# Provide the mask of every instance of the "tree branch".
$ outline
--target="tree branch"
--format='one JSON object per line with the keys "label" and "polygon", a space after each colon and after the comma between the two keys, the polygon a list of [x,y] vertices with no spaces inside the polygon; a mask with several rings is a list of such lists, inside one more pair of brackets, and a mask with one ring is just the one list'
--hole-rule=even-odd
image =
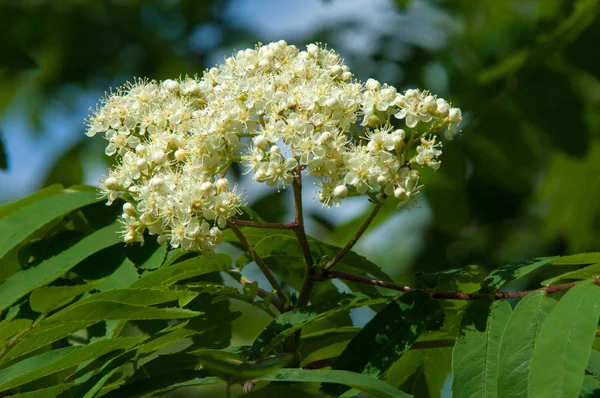
{"label": "tree branch", "polygon": [[381,198],[376,202],[375,206],[367,218],[363,223],[359,229],[350,240],[342,250],[332,259],[324,265],[324,269],[327,270],[334,266],[338,262],[348,253],[360,238],[369,226],[378,213],[385,201],[387,195],[382,194]]}
{"label": "tree branch", "polygon": [[[495,300],[501,299],[522,298],[532,293],[539,291],[544,291],[548,294],[568,290],[575,286],[580,282],[567,283],[549,286],[542,288],[524,291],[484,293],[471,293],[449,292],[426,291],[432,298],[439,299],[464,300],[475,300],[483,298],[491,298]],[[359,275],[337,270],[325,270],[321,276],[321,280],[334,279],[340,279],[377,286],[403,292],[408,292],[414,290],[423,290],[405,285],[398,284],[393,282],[384,281],[373,278],[367,276]],[[594,284],[600,284],[600,279],[594,279]]]}
{"label": "tree branch", "polygon": [[258,254],[252,245],[244,235],[240,229],[235,223],[229,222],[228,224],[238,239],[243,244],[246,249],[250,254],[252,258],[263,273],[273,288],[276,292],[280,300],[285,303],[288,300],[285,293],[276,279],[269,269],[265,262]]}

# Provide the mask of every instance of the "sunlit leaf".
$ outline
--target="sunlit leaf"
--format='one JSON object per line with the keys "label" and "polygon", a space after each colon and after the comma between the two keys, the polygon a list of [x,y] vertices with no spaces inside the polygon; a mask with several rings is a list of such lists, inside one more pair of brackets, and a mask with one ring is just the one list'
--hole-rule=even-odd
{"label": "sunlit leaf", "polygon": [[410,396],[382,381],[376,378],[369,376],[341,370],[313,370],[291,369],[281,369],[275,373],[259,378],[259,380],[274,382],[316,382],[342,384],[348,386],[365,393],[370,397],[377,398],[406,398]]}
{"label": "sunlit leaf", "polygon": [[497,385],[499,350],[503,333],[507,322],[511,314],[511,306],[505,301],[478,300],[472,303],[465,314],[461,326],[461,332],[456,341],[453,352],[452,371],[452,396],[456,398],[474,398],[478,397],[485,398],[497,397]]}
{"label": "sunlit leaf", "polygon": [[[87,236],[68,249],[55,256],[48,259],[36,266],[16,273],[9,277],[0,287],[0,310],[6,308],[20,298],[37,288],[43,286],[52,282],[74,267],[80,262],[89,256],[105,248],[115,245],[122,240],[119,236],[120,224],[117,222],[99,230]],[[29,206],[25,209],[55,198],[63,198],[64,202],[71,195],[57,195]],[[0,221],[0,223],[12,217],[12,215]],[[22,210],[14,215],[21,214]]]}
{"label": "sunlit leaf", "polygon": [[588,362],[600,315],[600,288],[589,281],[585,281],[568,291],[549,314],[539,333],[531,358],[528,397],[536,398],[577,396],[580,391],[584,377],[584,371]]}
{"label": "sunlit leaf", "polygon": [[548,315],[555,305],[556,301],[546,296],[545,292],[539,291],[528,295],[519,302],[512,312],[503,335],[500,351],[498,370],[498,394],[514,397],[527,397],[528,381],[531,357],[532,357],[535,343],[541,329]]}
{"label": "sunlit leaf", "polygon": [[72,193],[59,195],[53,195],[19,208],[19,210],[11,213],[0,220],[0,235],[3,239],[0,245],[0,258],[30,235],[54,219],[83,206],[100,201],[97,194],[85,192]]}

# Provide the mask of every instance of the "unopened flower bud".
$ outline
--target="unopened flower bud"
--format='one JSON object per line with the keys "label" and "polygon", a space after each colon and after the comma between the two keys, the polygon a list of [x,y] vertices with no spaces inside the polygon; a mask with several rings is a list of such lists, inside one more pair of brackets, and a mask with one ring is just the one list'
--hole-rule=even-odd
{"label": "unopened flower bud", "polygon": [[168,79],[163,82],[163,87],[169,91],[172,92],[177,91],[179,88],[179,83],[171,79]]}
{"label": "unopened flower bud", "polygon": [[166,160],[166,156],[164,152],[162,151],[157,151],[152,154],[152,159],[155,164],[161,164],[165,162]]}
{"label": "unopened flower bud", "polygon": [[381,175],[377,177],[377,184],[379,184],[381,186],[385,186],[387,184],[388,180],[387,176]]}
{"label": "unopened flower bud", "polygon": [[339,199],[344,198],[348,195],[348,188],[344,185],[338,185],[333,191],[332,195],[337,198]]}
{"label": "unopened flower bud", "polygon": [[200,191],[205,194],[207,194],[211,192],[213,188],[213,184],[211,182],[205,181],[207,182],[203,182],[200,186]]}
{"label": "unopened flower bud", "polygon": [[254,145],[258,148],[265,150],[266,147],[268,143],[268,141],[264,135],[259,135],[255,137],[254,136],[253,141]]}
{"label": "unopened flower bud", "polygon": [[215,184],[215,185],[219,192],[226,191],[228,188],[229,181],[225,178],[221,178],[217,180]]}
{"label": "unopened flower bud", "polygon": [[462,119],[462,114],[460,109],[458,108],[452,108],[449,110],[448,121],[451,123],[460,123],[460,122]]}
{"label": "unopened flower bud", "polygon": [[331,69],[331,74],[336,77],[342,75],[343,71],[341,66],[339,65],[334,65]]}
{"label": "unopened flower bud", "polygon": [[185,149],[181,149],[181,148],[177,150],[174,155],[175,155],[176,160],[181,162],[185,160],[187,158],[188,154],[188,153]]}
{"label": "unopened flower bud", "polygon": [[281,150],[278,145],[272,145],[270,149],[270,153],[275,154],[280,154]]}
{"label": "unopened flower bud", "polygon": [[406,197],[406,192],[403,188],[399,187],[395,189],[394,194],[395,198],[399,200],[404,200]]}
{"label": "unopened flower bud", "polygon": [[104,186],[105,185],[107,189],[112,190],[117,190],[119,186],[118,180],[116,178],[112,177],[108,177],[104,182]]}
{"label": "unopened flower bud", "polygon": [[381,87],[381,86],[380,82],[374,79],[370,78],[370,80],[369,78],[365,84],[365,86],[366,88],[371,91],[376,91],[380,89]]}
{"label": "unopened flower bud", "polygon": [[143,156],[144,155],[145,155],[147,151],[147,147],[146,146],[142,144],[138,144],[135,149],[136,153]]}
{"label": "unopened flower bud", "polygon": [[123,205],[123,212],[129,216],[134,216],[136,215],[136,211],[134,207],[131,203],[128,202]]}

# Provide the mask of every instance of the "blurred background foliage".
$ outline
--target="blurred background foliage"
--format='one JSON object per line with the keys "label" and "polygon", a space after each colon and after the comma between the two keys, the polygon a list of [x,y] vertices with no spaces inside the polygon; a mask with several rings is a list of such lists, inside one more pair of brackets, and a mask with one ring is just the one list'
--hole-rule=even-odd
{"label": "blurred background foliage", "polygon": [[[423,175],[424,195],[417,208],[396,212],[392,206],[385,207],[358,249],[399,281],[412,283],[413,274],[476,264],[487,270],[512,261],[534,257],[600,250],[600,39],[599,0],[535,0],[427,1],[423,0],[277,1],[108,0],[104,1],[66,0],[0,0],[0,138],[0,202],[10,201],[49,184],[96,183],[107,167],[102,140],[85,139],[83,119],[105,91],[137,76],[161,79],[187,74],[199,74],[235,50],[282,38],[300,47],[315,41],[327,43],[344,57],[359,79],[373,77],[402,89],[417,87],[429,89],[462,108],[465,119],[459,139],[445,143],[442,168]],[[310,232],[333,243],[344,244],[370,209],[364,198],[331,212],[314,205],[308,210]],[[289,220],[288,194],[247,187],[254,195],[249,204],[268,221]]]}

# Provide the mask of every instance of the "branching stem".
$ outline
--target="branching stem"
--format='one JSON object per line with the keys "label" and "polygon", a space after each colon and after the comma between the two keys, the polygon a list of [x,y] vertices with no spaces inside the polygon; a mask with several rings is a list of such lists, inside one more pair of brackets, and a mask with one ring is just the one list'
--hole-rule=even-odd
{"label": "branching stem", "polygon": [[248,240],[240,229],[235,223],[229,222],[228,224],[238,239],[243,244],[246,249],[250,254],[252,258],[263,273],[275,291],[280,300],[285,303],[287,300],[285,293],[276,279],[269,269],[267,265],[264,261],[258,254],[253,246]]}
{"label": "branching stem", "polygon": [[294,221],[285,223],[275,223],[261,222],[242,220],[231,220],[231,222],[239,226],[245,226],[254,228],[273,229],[279,229],[292,230],[296,228],[298,224]]}
{"label": "branching stem", "polygon": [[332,259],[323,266],[324,270],[328,270],[334,266],[338,262],[349,252],[364,233],[378,213],[385,201],[387,195],[382,194],[380,199],[377,199],[375,206],[367,218],[363,223],[359,229],[352,237],[343,249]]}

